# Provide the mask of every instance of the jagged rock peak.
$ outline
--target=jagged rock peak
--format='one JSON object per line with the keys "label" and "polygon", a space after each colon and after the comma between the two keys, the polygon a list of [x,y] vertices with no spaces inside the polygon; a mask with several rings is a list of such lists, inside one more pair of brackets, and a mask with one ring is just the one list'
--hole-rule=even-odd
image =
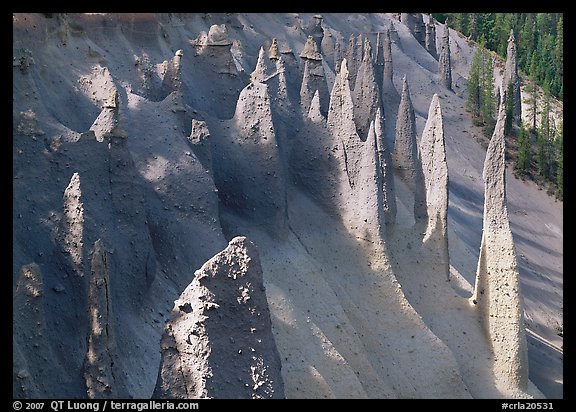
{"label": "jagged rock peak", "polygon": [[352,96],[354,100],[354,118],[359,136],[364,142],[367,137],[371,121],[375,118],[376,112],[380,106],[380,91],[377,80],[372,55],[372,48],[369,40],[365,38],[364,47],[364,56],[356,77],[356,82]]}
{"label": "jagged rock peak", "polygon": [[436,38],[435,25],[432,17],[429,15],[429,20],[425,27],[426,27],[425,46],[426,50],[436,59],[438,59],[438,55],[436,45]]}
{"label": "jagged rock peak", "polygon": [[400,103],[398,111],[396,126],[396,135],[393,154],[393,160],[394,168],[400,170],[414,170],[418,154],[416,142],[415,115],[410,95],[407,77],[404,74],[403,81],[403,86]]}
{"label": "jagged rock peak", "polygon": [[251,74],[251,81],[255,83],[264,83],[268,79],[269,75],[269,70],[267,62],[268,59],[265,52],[263,47],[260,47],[258,58],[255,69]]}
{"label": "jagged rock peak", "polygon": [[80,176],[78,172],[74,172],[67,187],[64,192],[63,199],[63,217],[60,223],[60,228],[59,243],[63,249],[70,257],[72,261],[74,269],[78,276],[83,277],[83,246],[84,218],[84,209],[82,201],[82,196],[80,180]]}
{"label": "jagged rock peak", "polygon": [[314,122],[325,122],[325,118],[322,114],[320,110],[320,102],[319,93],[317,89],[314,94],[313,98],[311,102],[310,109],[308,113],[308,118]]}
{"label": "jagged rock peak", "polygon": [[528,386],[528,367],[527,346],[521,298],[518,265],[506,204],[506,173],[504,128],[505,118],[505,104],[500,104],[496,126],[487,150],[483,173],[485,184],[483,227],[479,261],[477,268],[475,289],[471,302],[476,305],[494,351],[494,363],[493,368],[496,375],[503,384],[514,389],[526,390]]}
{"label": "jagged rock peak", "polygon": [[452,90],[451,60],[450,53],[449,29],[447,24],[445,24],[443,30],[442,36],[440,53],[439,60],[439,67],[438,71],[439,79],[440,83],[446,87],[450,90]]}
{"label": "jagged rock peak", "polygon": [[153,397],[166,398],[284,398],[284,392],[280,360],[272,333],[270,315],[263,280],[263,274],[258,251],[254,244],[244,237],[234,237],[226,248],[206,262],[195,274],[192,281],[176,301],[161,341],[162,357],[156,386]]}
{"label": "jagged rock peak", "polygon": [[300,55],[301,58],[306,59],[322,61],[322,57],[320,53],[319,52],[316,42],[312,36],[308,36],[303,50],[301,54]]}
{"label": "jagged rock peak", "polygon": [[440,255],[441,263],[448,279],[450,270],[448,252],[448,172],[443,125],[442,113],[438,95],[434,94],[430,104],[428,116],[420,142],[420,156],[426,190],[426,197],[428,222],[423,241],[431,240],[435,242]]}

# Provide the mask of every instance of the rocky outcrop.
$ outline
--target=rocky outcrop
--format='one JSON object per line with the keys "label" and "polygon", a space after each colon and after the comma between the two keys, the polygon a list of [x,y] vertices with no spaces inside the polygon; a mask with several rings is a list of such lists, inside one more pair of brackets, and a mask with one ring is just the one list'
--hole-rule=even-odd
{"label": "rocky outcrop", "polygon": [[374,132],[376,141],[377,157],[377,161],[376,166],[379,177],[379,184],[381,188],[379,195],[381,198],[378,203],[382,210],[383,222],[388,226],[393,225],[396,220],[396,214],[397,210],[396,203],[396,198],[394,186],[394,180],[391,154],[386,141],[385,134],[384,121],[382,117],[380,109],[378,109],[374,122]]}
{"label": "rocky outcrop", "polygon": [[304,31],[309,36],[313,38],[315,42],[320,53],[322,53],[322,41],[324,37],[324,30],[322,26],[322,22],[323,18],[321,15],[313,15]]}
{"label": "rocky outcrop", "polygon": [[450,265],[448,251],[448,170],[447,165],[442,113],[438,96],[434,94],[430,106],[428,116],[420,142],[420,155],[426,191],[426,198],[428,219],[426,231],[424,237],[424,242],[434,243],[439,253],[440,263],[443,267],[447,278],[449,279]]}
{"label": "rocky outcrop", "polygon": [[79,174],[76,171],[72,176],[63,196],[63,216],[60,225],[59,232],[60,234],[58,243],[66,255],[69,256],[73,270],[78,276],[83,277],[83,256],[84,240],[83,236],[84,226],[84,209],[82,201],[82,194]]}
{"label": "rocky outcrop", "polygon": [[336,38],[334,48],[334,72],[338,75],[343,57],[342,46],[339,35],[338,37],[337,35]]}
{"label": "rocky outcrop", "polygon": [[210,133],[206,122],[201,120],[192,119],[191,132],[187,139],[192,145],[193,151],[198,159],[206,169],[212,172],[213,169],[211,148]]}
{"label": "rocky outcrop", "polygon": [[[514,124],[519,126],[521,121],[521,96],[520,79],[518,75],[518,68],[516,54],[516,44],[513,30],[511,29],[509,38],[508,39],[507,53],[505,67],[502,79],[502,89],[505,95],[507,94],[510,86],[508,85],[512,84],[513,114]],[[504,97],[502,101],[507,101]]]}
{"label": "rocky outcrop", "polygon": [[312,100],[311,104],[310,109],[307,116],[310,120],[316,123],[323,122],[327,121],[326,120],[326,119],[322,114],[320,110],[320,102],[319,95],[318,91],[316,91]]}
{"label": "rocky outcrop", "polygon": [[109,270],[108,252],[99,238],[93,245],[91,260],[91,269],[89,279],[88,306],[89,327],[88,346],[84,368],[84,376],[88,398],[95,399],[117,397],[116,387],[116,376],[120,375],[113,365],[118,364],[115,353],[114,326],[112,320],[112,302],[110,288],[111,284]]}
{"label": "rocky outcrop", "polygon": [[101,142],[110,137],[113,136],[127,137],[125,130],[121,127],[119,117],[119,105],[120,107],[118,92],[115,87],[108,98],[103,104],[101,113],[99,115],[95,120],[90,128],[90,130],[94,132],[97,141]]}
{"label": "rocky outcrop", "polygon": [[347,59],[343,59],[340,71],[336,77],[330,98],[330,105],[327,120],[327,126],[333,137],[341,143],[344,151],[342,154],[345,161],[345,168],[349,184],[351,188],[355,187],[360,168],[361,150],[361,139],[357,132],[354,117],[354,105],[348,79]]}
{"label": "rocky outcrop", "polygon": [[506,172],[504,127],[505,121],[505,104],[500,104],[497,123],[487,150],[483,173],[485,187],[482,237],[474,293],[471,299],[479,313],[494,354],[493,370],[496,376],[506,387],[526,390],[528,386],[528,360],[523,311],[520,293],[520,284],[517,258],[507,210],[506,191]]}
{"label": "rocky outcrop", "polygon": [[324,69],[322,63],[322,57],[318,50],[316,43],[313,38],[309,36],[304,47],[303,51],[300,56],[303,61],[304,69],[302,84],[300,90],[300,100],[303,114],[305,115],[309,112],[312,99],[317,89],[319,92],[322,115],[327,115],[328,111],[329,94]]}
{"label": "rocky outcrop", "polygon": [[429,20],[425,27],[425,48],[435,59],[439,59],[436,46],[436,38],[435,25],[432,17],[429,15]]}
{"label": "rocky outcrop", "polygon": [[395,135],[395,129],[398,110],[400,100],[400,96],[393,82],[393,69],[392,52],[390,30],[387,29],[384,33],[382,45],[383,67],[383,75],[381,93],[381,99],[385,117],[387,120],[385,124],[385,135],[391,148],[394,141]]}
{"label": "rocky outcrop", "polygon": [[196,39],[189,42],[193,47],[193,55],[196,69],[201,68],[204,77],[202,84],[198,84],[194,94],[193,101],[205,110],[216,112],[224,119],[228,119],[233,115],[238,93],[244,85],[236,66],[231,50],[233,43],[228,35],[228,30],[226,24],[210,25],[208,33],[202,31]]}
{"label": "rocky outcrop", "polygon": [[271,71],[268,64],[267,64],[270,60],[270,58],[266,56],[265,52],[262,46],[259,51],[258,57],[255,69],[251,74],[250,77],[251,82],[256,83],[263,83],[267,80],[271,73]]}
{"label": "rocky outcrop", "polygon": [[228,121],[217,124],[218,128],[211,133],[215,136],[212,147],[212,153],[214,176],[220,200],[225,207],[246,217],[270,224],[278,233],[285,222],[285,189],[284,176],[272,113],[271,101],[268,91],[268,85],[264,83],[250,83],[241,92],[234,117]]}
{"label": "rocky outcrop", "polygon": [[450,49],[449,28],[446,23],[443,28],[439,58],[438,67],[438,74],[439,82],[443,85],[450,90],[452,90],[452,81],[451,66]]}
{"label": "rocky outcrop", "polygon": [[377,110],[381,107],[380,96],[380,91],[376,79],[371,45],[368,39],[365,40],[364,56],[356,78],[356,85],[352,94],[354,106],[354,119],[358,135],[363,142],[367,139],[368,131],[370,127],[370,123],[374,120]]}
{"label": "rocky outcrop", "polygon": [[183,50],[180,49],[175,52],[175,54],[172,59],[163,63],[164,69],[164,75],[160,91],[162,98],[166,96],[175,91],[179,91],[181,87],[181,59],[183,55]]}
{"label": "rocky outcrop", "polygon": [[423,20],[422,13],[401,13],[400,20],[402,23],[406,25],[409,30],[420,44],[425,47],[425,25]]}
{"label": "rocky outcrop", "polygon": [[[360,45],[360,52],[358,49],[357,40],[354,34],[352,33],[349,38],[348,45],[345,55],[346,60],[349,73],[349,80],[351,87],[354,87],[359,66],[361,61],[362,60],[358,58],[359,54],[361,56],[362,45]],[[361,34],[357,37],[361,40]]]}
{"label": "rocky outcrop", "polygon": [[161,341],[162,357],[153,398],[233,398],[237,399],[272,398],[284,398],[284,393],[280,360],[274,340],[259,255],[255,245],[244,237],[236,237],[229,242],[228,247],[206,262],[194,275],[194,279],[175,302],[170,319],[167,323]]}
{"label": "rocky outcrop", "polygon": [[414,216],[417,222],[422,221],[427,217],[426,206],[426,197],[422,171],[422,167],[419,156],[416,134],[415,114],[410,96],[408,84],[406,76],[404,76],[403,83],[403,87],[396,124],[396,132],[392,160],[394,168],[398,176],[407,186],[414,195]]}

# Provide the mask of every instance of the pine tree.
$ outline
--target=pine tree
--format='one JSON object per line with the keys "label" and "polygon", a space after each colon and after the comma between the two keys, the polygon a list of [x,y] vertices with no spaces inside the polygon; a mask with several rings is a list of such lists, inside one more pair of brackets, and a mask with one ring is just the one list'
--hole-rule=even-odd
{"label": "pine tree", "polygon": [[466,109],[473,114],[473,117],[478,117],[480,114],[480,104],[481,100],[480,85],[480,79],[482,59],[482,50],[480,46],[478,46],[474,56],[468,78],[467,84],[468,96],[466,104]]}
{"label": "pine tree", "polygon": [[493,60],[489,52],[485,49],[483,49],[482,56],[482,68],[481,91],[481,116],[483,125],[487,126],[486,134],[489,135],[492,133],[491,127],[494,120],[495,107],[496,105],[494,91]]}
{"label": "pine tree", "polygon": [[563,125],[561,122],[559,129],[559,133],[556,138],[557,152],[557,161],[556,180],[556,184],[558,191],[559,196],[562,200],[563,196]]}

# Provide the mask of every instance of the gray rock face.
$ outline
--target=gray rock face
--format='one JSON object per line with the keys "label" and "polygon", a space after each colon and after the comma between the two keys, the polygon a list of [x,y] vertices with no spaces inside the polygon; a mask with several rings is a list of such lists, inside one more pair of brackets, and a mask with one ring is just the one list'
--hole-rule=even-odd
{"label": "gray rock face", "polygon": [[443,29],[441,42],[441,46],[439,58],[438,72],[439,82],[450,90],[452,90],[452,80],[451,69],[450,52],[449,29],[447,24],[445,24]]}
{"label": "gray rock face", "polygon": [[264,48],[262,46],[259,51],[258,59],[256,65],[255,70],[251,74],[250,78],[253,83],[263,83],[267,80],[271,73],[270,72],[269,64],[266,64],[271,60],[265,54]]}
{"label": "gray rock face", "polygon": [[425,27],[422,15],[422,13],[401,13],[400,20],[403,24],[405,24],[416,39],[422,46],[425,46]]}
{"label": "gray rock face", "polygon": [[371,44],[367,38],[365,42],[364,56],[356,78],[356,85],[352,94],[354,105],[354,118],[358,134],[361,140],[366,141],[370,124],[375,118],[377,110],[381,107],[380,96],[380,91],[376,79],[376,71],[375,73]]}
{"label": "gray rock face", "polygon": [[74,272],[81,277],[83,276],[83,251],[84,245],[83,241],[84,221],[84,209],[82,201],[82,196],[79,173],[75,172],[72,176],[70,182],[65,191],[63,197],[63,218],[60,223],[59,234],[59,243],[65,253],[69,256]]}
{"label": "gray rock face", "polygon": [[175,302],[171,317],[167,323],[161,340],[162,356],[154,398],[227,398],[244,399],[267,398],[283,398],[284,394],[280,360],[272,332],[270,316],[264,288],[262,268],[257,248],[244,237],[236,237],[229,242],[228,247],[206,262],[194,275],[194,279]]}
{"label": "gray rock face", "polygon": [[238,92],[244,85],[238,71],[231,52],[232,42],[228,35],[228,30],[225,24],[211,26],[208,33],[203,32],[194,40],[190,42],[193,47],[192,56],[195,62],[195,67],[202,67],[202,71],[205,72],[205,81],[200,90],[195,91],[199,96],[198,105],[210,111],[217,107],[222,119],[228,119],[233,116],[235,104],[238,96]]}
{"label": "gray rock face", "polygon": [[210,133],[206,122],[201,120],[192,119],[191,132],[187,139],[192,145],[194,152],[204,167],[211,172],[213,171],[210,137]]}
{"label": "gray rock face", "polygon": [[494,372],[500,379],[512,388],[524,390],[528,387],[528,368],[527,347],[521,298],[518,266],[513,238],[510,227],[506,203],[506,186],[505,175],[506,171],[504,130],[505,116],[505,104],[500,104],[497,123],[487,150],[483,173],[485,184],[483,227],[479,261],[477,266],[475,290],[471,299],[479,312],[494,353]]}
{"label": "gray rock face", "polygon": [[357,132],[354,117],[354,105],[348,79],[347,59],[343,59],[340,71],[336,77],[330,98],[330,105],[327,120],[327,126],[333,137],[341,143],[344,150],[343,157],[350,187],[354,188],[360,168],[361,150],[361,139]]}
{"label": "gray rock face", "polygon": [[235,115],[231,120],[214,124],[218,129],[212,131],[214,136],[212,152],[214,176],[220,199],[223,205],[235,212],[250,218],[266,222],[279,230],[285,220],[285,185],[275,127],[273,123],[271,101],[268,91],[268,85],[263,83],[251,83],[242,90],[239,98]]}
{"label": "gray rock face", "polygon": [[383,65],[383,76],[381,92],[381,96],[382,106],[384,110],[384,114],[387,120],[385,124],[385,135],[390,145],[394,142],[396,121],[400,100],[400,96],[393,82],[393,69],[392,52],[390,30],[387,29],[384,33],[382,45]]}
{"label": "gray rock face", "polygon": [[335,41],[334,50],[334,71],[336,74],[339,72],[341,64],[343,58],[342,47],[340,40],[341,39],[337,36]]}
{"label": "gray rock face", "polygon": [[395,170],[400,179],[404,182],[414,195],[414,216],[417,222],[422,221],[427,217],[426,204],[426,197],[422,171],[422,167],[419,156],[416,135],[416,128],[414,111],[410,96],[408,84],[406,76],[404,76],[402,94],[397,116],[396,131],[392,161]]}
{"label": "gray rock face", "polygon": [[438,94],[434,94],[430,106],[428,116],[420,143],[420,153],[423,173],[426,189],[426,197],[428,222],[424,238],[424,242],[432,241],[436,243],[440,258],[447,277],[449,279],[450,265],[448,251],[448,168],[447,164],[442,115]]}
{"label": "gray rock face", "polygon": [[304,64],[304,70],[301,88],[300,89],[300,100],[304,116],[309,112],[312,99],[316,90],[320,91],[319,92],[322,115],[327,115],[328,111],[329,92],[324,70],[322,63],[322,57],[319,52],[316,44],[313,38],[309,36],[303,51],[300,56]]}
{"label": "gray rock face", "polygon": [[[521,119],[521,97],[520,80],[518,74],[518,70],[516,54],[516,44],[513,30],[511,30],[508,41],[506,62],[502,82],[502,88],[505,96],[508,92],[508,88],[510,83],[512,84],[514,108],[513,115],[515,125],[519,126]],[[506,101],[505,97],[502,101]]]}
{"label": "gray rock face", "polygon": [[180,90],[181,86],[181,59],[183,55],[183,51],[179,48],[171,60],[165,62],[164,75],[161,88],[161,98],[167,96],[172,92]]}
{"label": "gray rock face", "polygon": [[382,188],[380,192],[381,200],[378,202],[382,210],[385,225],[390,225],[395,223],[397,210],[396,203],[396,197],[394,187],[394,181],[391,154],[386,141],[384,124],[380,109],[378,109],[374,123],[374,132],[376,140],[377,158],[377,172],[379,175],[379,183]]}
{"label": "gray rock face", "polygon": [[425,47],[432,56],[436,59],[438,59],[438,55],[436,45],[436,38],[435,25],[431,16],[430,15],[430,20],[425,26]]}
{"label": "gray rock face", "polygon": [[[404,180],[412,181],[418,156],[418,150],[416,138],[416,134],[415,115],[410,96],[408,82],[406,76],[403,77],[403,86],[396,124],[396,133],[392,158],[393,162],[394,168]],[[414,189],[412,184],[410,188]]]}
{"label": "gray rock face", "polygon": [[[359,66],[361,61],[361,56],[359,60],[357,56],[361,55],[361,51],[362,45],[360,45],[360,53],[358,53],[357,39],[353,33],[350,36],[347,49],[346,50],[345,57],[347,62],[347,66],[349,73],[349,80],[351,87],[354,87]],[[361,34],[357,37],[361,38]]]}
{"label": "gray rock face", "polygon": [[110,290],[110,282],[108,254],[102,242],[99,238],[93,245],[91,260],[91,269],[89,279],[88,306],[89,327],[88,346],[84,367],[84,375],[88,397],[92,399],[110,398],[118,396],[116,389],[116,376],[122,376],[114,366],[118,364],[115,353],[114,327],[112,321],[112,302]]}
{"label": "gray rock face", "polygon": [[319,51],[322,52],[322,42],[324,35],[324,30],[322,26],[322,22],[323,18],[321,15],[314,15],[310,20],[305,30],[306,34],[314,39]]}
{"label": "gray rock face", "polygon": [[58,368],[53,363],[55,355],[47,338],[47,332],[44,305],[46,290],[41,270],[37,263],[33,262],[20,268],[13,298],[13,351],[14,355],[13,374],[13,390],[15,397],[28,398],[39,398],[53,393],[57,382],[61,381],[65,373]]}
{"label": "gray rock face", "polygon": [[111,94],[104,104],[101,112],[95,120],[90,128],[90,130],[94,132],[97,141],[101,142],[112,136],[127,137],[127,134],[120,123],[119,108],[120,105],[117,91],[115,87]]}

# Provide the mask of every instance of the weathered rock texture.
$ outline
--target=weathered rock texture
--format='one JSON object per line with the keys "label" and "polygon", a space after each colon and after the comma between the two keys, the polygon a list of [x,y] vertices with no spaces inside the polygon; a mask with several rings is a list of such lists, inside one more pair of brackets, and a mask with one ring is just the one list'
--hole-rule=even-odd
{"label": "weathered rock texture", "polygon": [[471,300],[476,305],[489,338],[494,355],[493,371],[508,387],[524,390],[528,387],[528,360],[523,311],[521,299],[518,265],[514,243],[508,217],[506,194],[506,172],[504,131],[505,115],[505,105],[501,103],[495,129],[488,147],[483,172],[485,187],[483,228],[479,259],[477,268],[475,289]]}
{"label": "weathered rock texture", "polygon": [[438,59],[438,56],[436,44],[436,37],[435,26],[433,18],[429,15],[429,20],[425,27],[426,32],[425,37],[425,47],[432,56],[436,59]]}
{"label": "weathered rock texture", "polygon": [[[48,335],[44,308],[44,304],[46,289],[38,263],[33,263],[20,267],[13,298],[13,349],[14,359],[13,368],[14,396],[18,398],[41,398],[47,394],[55,394],[54,387],[58,387],[65,373],[56,366],[55,355],[47,339]],[[38,368],[36,364],[43,364],[48,360],[49,368]]]}
{"label": "weathered rock texture", "polygon": [[345,161],[345,169],[349,184],[351,188],[355,187],[360,169],[361,149],[361,140],[356,130],[356,126],[354,120],[354,105],[349,83],[348,76],[347,60],[343,59],[340,71],[336,77],[334,85],[331,93],[329,110],[327,120],[328,129],[332,135],[343,146],[342,160]]}
{"label": "weathered rock texture", "polygon": [[520,79],[518,75],[518,68],[516,54],[516,44],[513,30],[511,30],[508,41],[506,62],[502,80],[502,89],[504,93],[504,97],[502,101],[506,101],[505,95],[508,93],[509,84],[512,83],[513,101],[514,106],[513,113],[514,124],[518,126],[520,125],[521,117],[521,96]]}
{"label": "weathered rock texture", "polygon": [[438,95],[434,94],[430,106],[428,116],[420,142],[420,153],[423,173],[426,189],[426,197],[428,220],[426,231],[424,237],[424,242],[432,241],[436,244],[440,259],[438,263],[442,265],[447,278],[449,278],[450,266],[448,250],[448,168],[447,164],[442,114]]}
{"label": "weathered rock texture", "polygon": [[[400,102],[400,96],[393,82],[393,69],[392,52],[390,30],[386,29],[384,33],[382,45],[383,74],[381,92],[381,98],[383,110],[383,114],[386,119],[385,128],[385,135],[391,147],[394,141],[396,130],[395,130],[399,104]],[[377,57],[377,63],[379,60]]]}
{"label": "weathered rock texture", "polygon": [[303,114],[306,115],[310,109],[310,105],[316,89],[319,91],[320,102],[321,106],[321,112],[326,116],[328,112],[329,93],[324,70],[322,63],[322,57],[318,50],[317,45],[313,37],[309,36],[304,47],[303,52],[299,55],[303,61],[304,69],[302,84],[300,90],[300,98]]}
{"label": "weathered rock texture", "polygon": [[72,261],[74,270],[78,276],[83,277],[83,258],[84,240],[83,236],[84,226],[84,208],[83,208],[81,187],[79,174],[76,171],[72,176],[63,196],[63,217],[60,227],[60,244],[64,253],[66,253]]}
{"label": "weathered rock texture", "polygon": [[422,13],[401,13],[400,21],[407,26],[410,31],[421,45],[425,47],[425,39],[426,35],[425,30],[425,25],[423,20]]}
{"label": "weathered rock texture", "polygon": [[380,89],[377,82],[372,53],[371,45],[368,39],[365,40],[364,54],[362,62],[360,65],[356,79],[356,85],[352,94],[354,105],[354,118],[358,134],[362,141],[366,141],[371,121],[374,120],[377,110],[381,107],[380,98]]}
{"label": "weathered rock texture", "polygon": [[415,116],[406,76],[404,76],[403,87],[396,124],[396,133],[392,158],[392,162],[395,170],[398,176],[407,186],[414,195],[414,216],[417,221],[422,220],[426,218],[426,197],[421,164],[416,136],[416,131]]}
{"label": "weathered rock texture", "polygon": [[162,358],[155,391],[153,397],[166,398],[284,398],[280,360],[272,333],[270,317],[263,281],[263,275],[258,252],[255,246],[244,237],[236,237],[230,241],[227,248],[213,257],[195,272],[193,280],[176,301],[161,341]]}
{"label": "weathered rock texture", "polygon": [[452,90],[452,82],[451,65],[450,48],[449,29],[446,23],[443,28],[441,43],[440,56],[439,54],[438,72],[439,82],[450,90]]}
{"label": "weathered rock texture", "polygon": [[117,389],[122,388],[122,384],[117,386],[116,376],[121,376],[117,367],[117,357],[115,353],[114,325],[112,319],[112,297],[110,291],[110,264],[108,258],[108,252],[99,238],[94,244],[92,251],[90,276],[89,277],[88,308],[89,325],[88,346],[84,368],[84,375],[88,398],[95,399],[118,397]]}
{"label": "weathered rock texture", "polygon": [[391,154],[386,141],[382,116],[380,110],[378,110],[374,122],[374,132],[376,140],[376,146],[378,154],[376,167],[379,178],[379,184],[381,188],[379,205],[382,209],[385,224],[389,225],[395,223],[397,210],[396,203],[396,196],[394,188],[394,179]]}
{"label": "weathered rock texture", "polygon": [[279,149],[272,117],[271,103],[267,83],[251,83],[241,91],[234,117],[230,120],[217,125],[217,131],[213,134],[219,138],[213,140],[212,151],[215,183],[218,189],[218,195],[224,206],[249,218],[267,221],[278,230],[285,223],[285,179],[282,169]]}

